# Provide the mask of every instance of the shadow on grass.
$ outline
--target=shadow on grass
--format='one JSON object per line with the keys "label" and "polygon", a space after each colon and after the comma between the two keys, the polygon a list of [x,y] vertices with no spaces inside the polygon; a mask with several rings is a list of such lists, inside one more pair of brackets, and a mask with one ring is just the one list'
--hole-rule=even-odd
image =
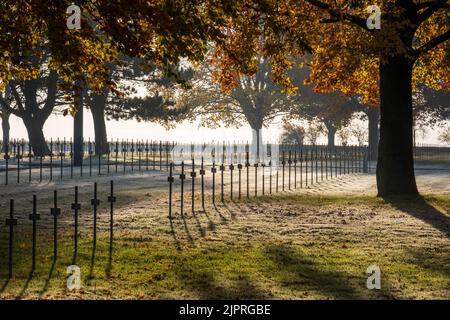
{"label": "shadow on grass", "polygon": [[7,278],[4,283],[0,289],[0,295],[2,292],[3,294],[6,289],[9,283],[10,279],[8,278]]}
{"label": "shadow on grass", "polygon": [[108,254],[108,262],[106,266],[105,271],[107,277],[111,277],[112,268],[113,256],[113,234],[111,234],[110,238]]}
{"label": "shadow on grass", "polygon": [[222,214],[220,211],[218,206],[214,203],[213,206],[215,211],[219,216],[221,220],[222,224],[226,224],[228,223],[228,219],[224,216]]}
{"label": "shadow on grass", "polygon": [[437,273],[441,274],[442,276],[449,277],[450,273],[450,252],[444,248],[438,251],[434,250],[423,250],[423,248],[408,248],[407,252],[410,256],[410,261],[421,268],[427,270]]}
{"label": "shadow on grass", "polygon": [[[303,252],[284,245],[271,245],[265,248],[265,253],[268,259],[274,263],[276,272],[271,272],[278,280],[280,286],[289,288],[293,290],[311,291],[315,293],[319,293],[334,299],[366,299],[374,294],[379,298],[392,298],[392,295],[384,288],[389,288],[389,284],[384,284],[382,291],[370,292],[366,287],[365,276],[360,276],[350,277],[345,273],[337,271],[331,271],[323,270],[319,264],[314,259]],[[382,280],[386,283],[386,279]]]}
{"label": "shadow on grass", "polygon": [[94,271],[96,256],[96,251],[97,247],[95,241],[93,244],[91,258],[90,265],[90,269],[88,277],[88,280],[92,280],[94,277]]}
{"label": "shadow on grass", "polygon": [[75,247],[74,250],[72,258],[72,265],[76,265],[76,261],[78,256],[78,247]]}
{"label": "shadow on grass", "polygon": [[173,225],[173,217],[169,217],[171,216],[168,217],[171,231],[170,232],[174,240],[176,247],[177,250],[181,250],[180,242],[179,241],[176,235],[176,232]]}
{"label": "shadow on grass", "polygon": [[450,237],[450,217],[441,212],[432,205],[433,204],[428,203],[426,199],[419,195],[420,196],[392,196],[383,198],[385,202],[390,204],[395,208],[428,224],[437,230],[443,233],[448,237]]}
{"label": "shadow on grass", "polygon": [[202,210],[204,211],[199,211],[199,212],[204,214],[208,221],[208,230],[213,231],[216,229],[216,225],[215,224],[211,219],[206,210]]}
{"label": "shadow on grass", "polygon": [[192,214],[196,222],[197,227],[201,237],[205,237],[206,235],[206,233],[199,220],[194,210],[192,213]]}
{"label": "shadow on grass", "polygon": [[228,286],[220,285],[216,279],[214,273],[210,271],[200,271],[188,264],[184,263],[179,265],[176,274],[180,283],[191,292],[197,295],[199,299],[229,299],[233,300],[238,299],[267,299],[269,298],[266,293],[258,289],[252,282],[248,275],[244,273],[240,273],[237,280],[233,281],[228,280],[226,283],[230,285]]}
{"label": "shadow on grass", "polygon": [[47,290],[48,292],[48,286],[49,288],[50,281],[53,275],[54,270],[56,265],[57,260],[54,258],[52,262],[52,264],[47,278],[45,281],[45,283],[43,288],[40,292],[39,295],[41,299],[42,297]]}
{"label": "shadow on grass", "polygon": [[185,217],[186,213],[182,213],[184,214],[181,214],[181,218],[183,222],[183,226],[185,231],[188,238],[189,243],[194,244],[194,240],[187,225],[186,219]]}
{"label": "shadow on grass", "polygon": [[222,208],[223,207],[225,211],[227,211],[230,216],[230,217],[232,220],[236,220],[236,213],[231,209],[230,208],[226,202],[223,202],[222,204]]}
{"label": "shadow on grass", "polygon": [[29,274],[27,278],[26,283],[25,282],[24,286],[21,291],[16,298],[17,299],[22,299],[25,293],[29,286],[29,284],[31,281],[33,277],[34,273],[34,269],[32,269]]}

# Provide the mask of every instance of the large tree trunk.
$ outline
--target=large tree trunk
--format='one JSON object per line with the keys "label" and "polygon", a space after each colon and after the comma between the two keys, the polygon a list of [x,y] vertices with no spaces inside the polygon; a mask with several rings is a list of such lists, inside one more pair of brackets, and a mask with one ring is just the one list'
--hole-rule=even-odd
{"label": "large tree trunk", "polygon": [[2,152],[6,152],[10,137],[10,122],[9,124],[10,113],[4,110],[1,112],[2,128],[3,141],[2,144]]}
{"label": "large tree trunk", "polygon": [[371,161],[376,161],[378,156],[379,133],[380,110],[379,108],[369,107],[366,113],[368,117],[369,146],[368,149],[369,153],[368,158]]}
{"label": "large tree trunk", "polygon": [[75,98],[75,102],[77,111],[74,117],[73,134],[73,165],[77,167],[82,166],[83,158],[83,115],[84,111],[83,98],[83,90],[79,90],[74,92]]}
{"label": "large tree trunk", "polygon": [[256,127],[252,127],[252,143],[251,150],[253,154],[254,160],[255,162],[259,161],[262,157],[262,126],[254,126]]}
{"label": "large tree trunk", "polygon": [[400,194],[418,194],[415,178],[413,156],[412,126],[413,122],[412,101],[412,72],[413,62],[405,57],[385,57],[385,61],[380,64],[380,110],[381,114],[380,125],[380,134],[379,149],[377,167],[377,184],[379,196],[386,196]]}
{"label": "large tree trunk", "polygon": [[38,118],[34,117],[23,117],[23,121],[26,128],[34,156],[43,156],[50,155],[50,150],[46,142],[44,137],[43,128],[45,121],[45,119]]}
{"label": "large tree trunk", "polygon": [[94,127],[95,135],[95,152],[98,156],[98,154],[107,154],[109,151],[109,145],[107,139],[107,135],[105,119],[105,113],[106,101],[107,97],[103,95],[93,94],[93,102],[91,105],[91,110],[93,118]]}
{"label": "large tree trunk", "polygon": [[335,138],[337,130],[333,125],[331,122],[329,122],[325,121],[324,123],[327,129],[328,145],[330,147],[334,147],[335,145]]}

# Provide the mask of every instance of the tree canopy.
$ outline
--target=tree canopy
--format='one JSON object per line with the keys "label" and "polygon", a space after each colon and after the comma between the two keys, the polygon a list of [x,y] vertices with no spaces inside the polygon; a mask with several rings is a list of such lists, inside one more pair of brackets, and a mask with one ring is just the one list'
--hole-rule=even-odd
{"label": "tree canopy", "polygon": [[167,76],[178,76],[172,67],[179,63],[181,57],[198,62],[202,60],[209,41],[221,41],[223,35],[219,27],[224,20],[225,13],[229,11],[226,1],[215,0],[201,1],[167,1],[163,0],[137,1],[130,5],[129,1],[82,0],[77,2],[82,11],[81,29],[67,29],[66,24],[67,17],[66,10],[72,1],[16,0],[5,0],[0,5],[0,90],[6,86],[11,79],[24,79],[37,76],[40,68],[24,62],[24,57],[39,54],[41,46],[45,43],[51,53],[50,67],[58,73],[69,87],[82,83],[100,93],[106,84],[109,91],[116,91],[116,85],[109,77],[107,62],[116,62],[120,53],[133,57],[143,58],[143,64],[157,63]]}
{"label": "tree canopy", "polygon": [[[71,1],[17,0],[4,0],[0,5],[0,91],[12,80],[28,80],[38,77],[44,66],[33,66],[29,57],[39,57],[43,45],[48,49],[51,55],[47,68],[55,71],[62,80],[62,87],[71,89],[84,84],[100,94],[104,89],[120,94],[116,83],[111,79],[107,65],[116,62],[121,54],[141,58],[143,69],[154,63],[162,69],[165,75],[183,83],[175,68],[183,58],[197,64],[201,63],[211,43],[215,46],[211,62],[216,70],[211,74],[225,92],[232,92],[238,85],[241,78],[257,74],[260,56],[271,61],[271,80],[291,95],[296,94],[301,83],[293,83],[289,72],[306,53],[311,53],[315,59],[303,62],[311,67],[311,73],[304,83],[313,83],[316,92],[339,92],[360,97],[364,104],[380,105],[380,140],[377,167],[377,182],[379,195],[418,193],[415,182],[412,143],[413,109],[412,96],[421,84],[433,90],[448,90],[450,86],[450,57],[449,0],[377,0],[373,1],[315,0],[251,0],[247,1],[209,0],[196,1],[172,0],[135,1],[132,6],[128,1],[83,0],[78,3],[82,9],[82,28],[77,30],[66,29],[66,9]],[[367,28],[368,5],[379,6],[381,14],[381,29]]]}
{"label": "tree canopy", "polygon": [[435,90],[447,90],[450,84],[449,59],[450,44],[449,1],[379,0],[369,4],[379,6],[381,14],[381,29],[371,29],[367,27],[368,14],[366,1],[299,0],[278,1],[272,0],[255,0],[242,3],[237,15],[230,22],[230,35],[225,46],[219,46],[216,64],[223,68],[218,77],[225,88],[235,86],[235,80],[240,73],[255,72],[254,59],[260,54],[273,59],[274,79],[285,86],[290,93],[296,91],[296,85],[289,80],[288,73],[294,62],[292,58],[311,52],[315,58],[311,64],[311,77],[306,81],[315,83],[315,90],[321,92],[341,91],[345,94],[361,96],[365,104],[380,104],[380,138],[377,168],[377,186],[379,196],[395,194],[417,194],[414,171],[412,130],[413,124],[412,93],[421,83]]}

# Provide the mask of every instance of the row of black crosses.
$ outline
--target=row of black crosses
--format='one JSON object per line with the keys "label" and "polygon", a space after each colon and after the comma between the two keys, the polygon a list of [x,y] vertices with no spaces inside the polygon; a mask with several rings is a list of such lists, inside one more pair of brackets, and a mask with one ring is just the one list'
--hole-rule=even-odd
{"label": "row of black crosses", "polygon": [[[8,279],[12,278],[13,274],[14,229],[18,221],[14,216],[14,200],[10,199],[10,209],[9,218],[6,219],[5,223],[9,228],[8,261]],[[58,205],[58,197],[57,192],[55,189],[53,200],[53,207],[50,209],[50,213],[53,218],[53,260],[56,261],[58,256],[58,218],[61,214],[61,209]],[[37,225],[37,221],[40,220],[40,214],[37,213],[37,202],[36,195],[33,195],[32,212],[29,216],[29,218],[32,222],[32,271],[34,271],[36,266],[36,247]],[[76,258],[78,249],[78,224],[79,210],[81,209],[81,205],[78,200],[78,186],[75,186],[74,197],[74,203],[71,204],[71,208],[74,212],[74,263]],[[110,181],[110,193],[106,201],[110,203],[110,235],[109,233],[110,252],[112,252],[113,237],[114,209],[114,203],[116,202],[116,198],[114,195],[114,185],[113,181]],[[97,195],[97,183],[94,183],[94,194],[91,203],[93,210],[93,248],[96,249],[97,235],[97,213],[100,202]]]}
{"label": "row of black crosses", "polygon": [[[308,167],[310,171],[309,185],[314,184],[314,177],[316,183],[325,179],[336,177],[340,175],[358,172],[367,172],[367,156],[366,152],[359,153],[356,148],[344,151],[346,156],[343,163],[343,157],[339,155],[339,163],[335,162],[335,166],[333,166],[333,158],[331,158],[326,149],[320,149],[320,155],[316,148],[309,153],[306,149],[304,154],[302,149],[298,155],[297,150],[287,152],[288,156],[286,161],[286,152],[282,151],[281,168],[282,191],[285,191],[285,176],[287,170],[288,180],[288,190],[291,190],[292,170],[294,178],[294,190],[299,184],[302,189],[304,183],[308,187]],[[238,199],[242,200],[242,171],[245,166],[246,182],[246,194],[247,200],[250,196],[250,167],[254,166],[254,196],[258,197],[258,167],[262,166],[262,195],[266,195],[265,184],[265,167],[269,167],[269,194],[272,194],[273,178],[272,171],[273,165],[271,159],[267,164],[263,162],[256,162],[251,166],[249,159],[249,152],[246,152],[246,159],[244,164],[239,163],[236,166],[232,163],[227,166],[230,173],[230,200],[233,200],[234,193],[233,172],[237,166],[238,172]],[[216,205],[216,180],[217,168],[220,172],[220,197],[222,202],[224,202],[224,174],[226,167],[223,163],[217,167],[214,161],[211,168],[212,178],[212,204]],[[181,182],[180,189],[180,209],[182,216],[184,212],[184,181],[187,179],[185,171],[186,164],[182,160],[181,165],[181,171],[179,178]],[[190,175],[191,179],[191,207],[193,214],[195,211],[195,180],[197,176],[195,169],[195,160],[192,158]],[[170,164],[168,181],[169,183],[169,217],[172,216],[173,185],[175,181],[174,172],[174,163]],[[202,210],[205,211],[205,182],[204,177],[206,173],[205,168],[204,159],[202,156],[199,173],[201,178],[201,200]],[[276,182],[274,191],[279,192],[279,172],[278,167],[275,171]],[[297,181],[299,168],[300,182]],[[304,167],[307,170],[303,172]]]}
{"label": "row of black crosses", "polygon": [[[174,143],[165,142],[161,141],[157,142],[151,141],[118,141],[108,143],[109,151],[104,155],[99,153],[95,155],[95,142],[88,141],[85,148],[83,148],[83,154],[87,152],[87,159],[82,160],[82,164],[79,167],[79,177],[84,175],[83,168],[87,160],[88,163],[88,174],[91,178],[96,165],[97,169],[97,175],[113,173],[126,172],[129,167],[131,171],[154,170],[168,170],[170,150],[174,148]],[[43,181],[43,169],[49,167],[49,180],[54,180],[54,172],[55,162],[59,162],[59,178],[63,180],[65,160],[69,160],[68,167],[70,166],[70,178],[73,178],[75,174],[74,170],[73,151],[73,145],[72,141],[60,140],[58,139],[55,143],[52,139],[49,143],[50,155],[46,156],[41,155],[35,156],[32,152],[31,145],[23,141],[19,142],[13,142],[10,147],[6,146],[5,153],[3,157],[5,161],[5,184],[9,184],[9,166],[11,159],[15,159],[16,169],[16,179],[17,183],[21,183],[21,171],[28,170],[28,182],[32,181],[33,158],[39,158],[39,181]],[[28,158],[28,166],[25,165],[25,158]],[[106,164],[102,160],[104,156],[106,159]],[[43,162],[48,158],[48,163]],[[24,152],[28,149],[28,153]]]}
{"label": "row of black crosses", "polygon": [[[96,169],[97,175],[124,172],[131,167],[131,171],[154,170],[169,170],[169,164],[170,154],[176,144],[173,142],[138,141],[118,140],[108,143],[109,151],[105,155],[95,154],[95,143],[89,140],[85,145],[88,157],[83,161],[77,170],[80,177],[88,174],[90,178]],[[55,167],[59,161],[59,180],[63,179],[65,166],[70,167],[70,172],[69,177],[72,178],[76,175],[73,156],[73,145],[72,141],[67,142],[65,139],[54,141],[50,140],[49,144],[50,152],[50,156],[34,156],[31,149],[31,145],[24,142],[14,141],[11,145],[11,153],[8,146],[4,155],[5,165],[5,184],[9,184],[9,164],[12,157],[15,161],[16,166],[15,170],[17,183],[21,183],[21,172],[28,169],[28,182],[31,183],[33,175],[32,170],[34,166],[39,166],[39,179],[40,183],[44,179],[43,172],[44,167],[49,169],[49,180],[53,180]],[[284,149],[286,147],[298,149],[299,145],[279,145]],[[33,164],[32,158],[38,158],[39,162],[38,165]],[[87,160],[88,164],[88,173],[83,172]],[[193,144],[191,144],[191,150],[195,149]],[[24,164],[27,162],[24,158],[28,158],[28,165]],[[222,147],[225,153],[225,142]],[[249,146],[247,142],[246,149],[248,151]],[[28,148],[28,155],[24,152]],[[334,149],[341,150],[339,146]]]}

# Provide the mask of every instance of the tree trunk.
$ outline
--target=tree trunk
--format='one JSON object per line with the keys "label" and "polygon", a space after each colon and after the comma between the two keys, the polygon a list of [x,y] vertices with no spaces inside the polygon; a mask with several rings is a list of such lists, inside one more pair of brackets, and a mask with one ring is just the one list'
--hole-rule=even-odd
{"label": "tree trunk", "polygon": [[27,117],[22,119],[26,128],[34,156],[43,156],[50,155],[50,150],[46,142],[44,137],[43,128],[45,121],[45,119]]}
{"label": "tree trunk", "polygon": [[106,101],[107,97],[103,95],[94,94],[93,98],[93,102],[91,105],[91,110],[93,118],[94,127],[95,135],[95,152],[98,156],[98,154],[107,154],[109,151],[109,147],[107,139],[107,135],[105,119],[105,111]]}
{"label": "tree trunk", "polygon": [[253,127],[252,125],[252,147],[251,149],[253,153],[255,163],[256,162],[257,162],[261,159],[262,153],[262,133],[261,135],[262,126],[257,126]]}
{"label": "tree trunk", "polygon": [[376,161],[378,156],[379,133],[380,112],[380,108],[369,107],[366,113],[368,117],[369,146],[368,149],[369,153],[369,161]]}
{"label": "tree trunk", "polygon": [[4,110],[1,112],[2,126],[2,132],[3,136],[2,151],[3,153],[6,152],[7,147],[9,143],[10,133],[10,122],[9,124],[10,113]]}
{"label": "tree trunk", "polygon": [[328,142],[328,146],[330,147],[334,147],[335,145],[335,138],[337,130],[333,125],[332,123],[326,122],[324,123],[327,129]]}
{"label": "tree trunk", "polygon": [[395,57],[385,57],[385,61],[380,64],[380,136],[377,169],[377,178],[378,196],[382,197],[391,195],[402,194],[418,194],[415,178],[413,156],[412,126],[413,122],[412,101],[412,72],[413,62],[405,57]]}
{"label": "tree trunk", "polygon": [[84,111],[83,100],[83,89],[75,92],[74,91],[76,107],[77,111],[74,117],[73,136],[73,165],[79,167],[77,166],[82,166],[83,156],[83,115]]}

